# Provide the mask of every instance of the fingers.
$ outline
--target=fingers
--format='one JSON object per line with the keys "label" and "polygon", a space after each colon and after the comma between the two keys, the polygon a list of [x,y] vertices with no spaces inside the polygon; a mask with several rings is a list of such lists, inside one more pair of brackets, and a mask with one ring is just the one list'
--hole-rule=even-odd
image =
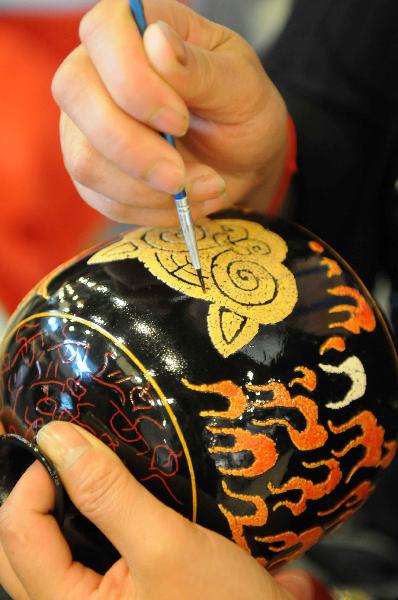
{"label": "fingers", "polygon": [[165,560],[167,555],[171,556],[174,564],[178,563],[178,557],[184,555],[187,547],[186,540],[194,526],[182,517],[160,502],[133,478],[115,454],[87,432],[73,425],[61,422],[54,422],[41,429],[38,438],[41,450],[54,462],[69,496],[78,509],[100,529],[119,551],[136,575],[143,572],[153,572],[154,565],[160,566]]}
{"label": "fingers", "polygon": [[[145,9],[151,23],[144,35],[144,45],[149,60],[155,69],[179,95],[195,113],[223,122],[236,119],[242,105],[247,106],[246,97],[258,91],[259,85],[253,71],[258,71],[259,61],[254,51],[247,42],[233,31],[202,17],[187,7],[179,5],[177,10],[174,0],[145,0]],[[244,85],[240,85],[240,78],[244,71]],[[256,87],[253,91],[253,82]]]}
{"label": "fingers", "polygon": [[[149,25],[143,41],[131,15],[127,0],[101,0],[82,20],[80,31],[82,43],[63,63],[54,78],[53,93],[59,105],[80,132],[82,143],[76,142],[76,135],[68,141],[65,132],[61,134],[65,161],[79,191],[89,204],[110,218],[121,222],[157,226],[175,226],[177,221],[172,199],[165,197],[186,188],[192,207],[193,218],[197,219],[242,201],[262,209],[273,195],[283,168],[286,142],[286,109],[280,96],[265,73],[253,49],[235,33],[205,19],[175,0],[143,0]],[[159,135],[159,131],[181,136],[175,149]]]}
{"label": "fingers", "polygon": [[[4,587],[10,596],[15,600],[28,600],[25,592],[20,582],[16,576],[0,543],[0,585]],[[2,420],[0,418],[0,436],[6,433]]]}
{"label": "fingers", "polygon": [[104,81],[111,96],[117,105],[136,119],[158,130],[175,135],[182,135],[187,131],[189,116],[185,104],[169,85],[161,79],[155,71],[149,67],[141,36],[137,28],[126,0],[102,0],[82,18],[80,28],[80,36],[83,44],[95,66],[100,78]]}
{"label": "fingers", "polygon": [[[192,10],[174,0],[145,0],[144,7],[149,26],[144,36],[145,49],[126,0],[103,0],[83,17],[80,28],[80,37],[87,52],[116,104],[132,116],[156,129],[177,135],[184,135],[188,126],[188,113],[184,99],[192,110],[210,114],[215,119],[220,114],[233,116],[242,101],[246,88],[251,95],[251,63],[259,64],[254,52],[246,42],[232,31],[202,17]],[[236,85],[236,75],[245,70],[245,86]],[[148,59],[155,69],[149,68]]]}
{"label": "fingers", "polygon": [[[218,89],[212,89],[216,81],[212,64],[205,52],[189,52],[192,76],[188,78],[186,68],[178,82],[178,93],[150,65],[142,40],[132,17],[126,0],[102,0],[83,18],[80,29],[83,45],[70,54],[56,73],[53,83],[53,95],[60,106],[99,154],[129,176],[141,180],[154,189],[171,194],[180,190],[187,183],[183,160],[177,151],[152,129],[183,136],[188,128],[188,110],[181,97],[181,91],[195,99],[202,95],[197,83],[205,82],[203,93],[207,100],[217,96],[219,104],[225,109],[227,96],[230,102],[230,89],[220,96]],[[178,3],[164,0],[146,7],[148,11],[162,16],[168,15],[188,37],[191,31],[193,40],[212,46],[216,43],[214,32],[225,31],[220,27],[212,24]],[[64,155],[70,163],[76,155],[73,144],[64,141]],[[174,55],[167,41],[152,53],[155,57],[165,51],[165,56]],[[215,58],[219,73],[225,72],[223,60]],[[149,49],[156,45],[157,36],[149,35]],[[199,57],[200,68],[195,68],[195,57]],[[166,41],[160,32],[160,41]],[[155,26],[155,33],[161,31]]]}
{"label": "fingers", "polygon": [[[208,117],[219,123],[233,123],[240,119],[242,104],[247,111],[250,107],[258,108],[258,91],[262,91],[258,83],[258,60],[254,52],[233,32],[207,21],[205,26],[219,32],[215,38],[213,47],[207,48],[183,39],[179,33],[165,22],[160,21],[149,26],[144,35],[144,44],[149,60],[154,68],[173,88],[185,101],[192,111],[203,117]],[[238,79],[243,71],[245,75],[245,85],[240,85]],[[252,77],[254,69],[256,67],[257,77]],[[250,101],[251,96],[256,99],[256,103]],[[261,99],[265,101],[265,93]]]}
{"label": "fingers", "polygon": [[[9,565],[1,566],[1,575],[6,571],[8,589],[15,594],[15,600],[35,600],[107,598],[190,598],[194,600],[216,597],[220,600],[236,600],[246,597],[248,588],[253,599],[290,600],[294,597],[285,590],[293,592],[298,600],[309,600],[313,590],[306,586],[303,577],[294,583],[291,578],[279,576],[282,587],[251,557],[236,545],[219,535],[189,522],[157,500],[132,477],[114,453],[86,431],[66,422],[54,422],[41,429],[38,436],[39,447],[55,464],[74,504],[110,539],[123,555],[103,577],[73,561],[70,552],[53,517],[49,516],[54,500],[53,488],[42,466],[36,462],[25,473],[0,511],[0,539]],[[219,578],[222,572],[229,574],[227,578]]]}
{"label": "fingers", "polygon": [[[175,206],[163,209],[138,208],[121,203],[116,202],[81,185],[75,184],[78,191],[81,196],[87,203],[106,217],[119,223],[140,225],[150,227],[174,227],[179,226],[179,221],[177,211]],[[204,202],[191,205],[191,212],[193,221],[196,222],[205,216],[223,209],[225,206],[223,198],[216,198]]]}
{"label": "fingers", "polygon": [[[179,224],[174,200],[170,195],[154,190],[148,185],[137,179],[126,174],[97,151],[68,116],[63,113],[61,117],[61,140],[64,153],[65,165],[79,193],[88,204],[112,220],[123,223],[133,223],[137,225],[160,226],[174,226]],[[214,170],[207,166],[189,162],[186,166],[187,188],[195,220],[215,211],[224,209],[226,203],[224,181]]]}
{"label": "fingers", "polygon": [[123,204],[133,204],[138,208],[142,207],[155,208],[172,208],[172,199],[170,194],[155,191],[146,184],[122,171],[113,163],[100,154],[68,116],[61,113],[61,143],[64,154],[65,165],[74,182]]}
{"label": "fingers", "polygon": [[[0,541],[11,566],[24,588],[30,600],[51,600],[58,597],[69,598],[75,590],[75,598],[88,597],[92,590],[97,588],[101,579],[99,575],[77,563],[73,563],[70,550],[53,516],[49,514],[54,504],[54,489],[48,475],[37,460],[19,481],[0,511]],[[84,590],[86,595],[78,595]]]}
{"label": "fingers", "polygon": [[0,544],[0,584],[7,592],[13,600],[29,600],[29,599],[20,581],[13,570],[3,549]]}
{"label": "fingers", "polygon": [[[313,579],[309,574],[302,570],[294,569],[288,569],[281,571],[275,576],[275,580],[289,592],[294,600],[313,600],[318,597],[317,591]],[[326,600],[331,599],[325,590],[322,590],[322,596]]]}
{"label": "fingers", "polygon": [[115,164],[124,172],[130,176],[141,179],[154,188],[169,193],[175,193],[183,187],[185,180],[184,163],[176,150],[154,131],[131,117],[117,105],[113,101],[94,68],[84,49],[80,46],[68,57],[56,75],[53,84],[53,95],[61,107],[83,133],[93,147],[106,159]]}

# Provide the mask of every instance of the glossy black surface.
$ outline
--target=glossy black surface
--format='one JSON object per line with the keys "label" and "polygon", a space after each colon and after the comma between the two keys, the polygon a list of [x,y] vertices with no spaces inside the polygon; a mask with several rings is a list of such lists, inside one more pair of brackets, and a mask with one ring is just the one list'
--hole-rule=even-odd
{"label": "glossy black surface", "polygon": [[[219,217],[222,233],[213,234],[218,254],[209,259],[206,273],[207,298],[181,283],[181,292],[153,275],[144,259],[127,258],[96,264],[86,264],[96,249],[52,276],[24,301],[10,322],[2,348],[2,419],[7,431],[32,440],[40,427],[50,420],[61,419],[77,423],[92,432],[119,454],[139,481],[170,506],[194,520],[236,540],[264,564],[276,564],[296,556],[360,507],[370,494],[379,472],[386,468],[394,455],[398,421],[396,356],[387,328],[374,302],[352,272],[331,249],[304,230],[288,222],[267,220],[254,214],[229,213]],[[261,322],[253,338],[226,357],[220,349],[230,343],[240,318],[245,329],[252,293],[255,304],[271,305],[282,294],[283,280],[272,274],[268,301],[263,301],[259,289],[268,282],[264,269],[265,241],[250,239],[250,223],[258,223],[287,243],[287,256],[281,261],[294,279],[298,301],[287,298],[278,311],[289,313],[275,322]],[[68,504],[63,529],[79,559],[103,571],[116,556],[97,531]],[[230,226],[230,219],[247,220],[250,241],[240,239]],[[236,288],[236,294],[246,298],[244,317],[225,298]],[[179,274],[181,250],[171,255]],[[225,334],[228,339],[215,344],[209,330],[214,325],[213,338]],[[225,270],[220,258],[232,256]],[[216,316],[210,325],[209,314],[216,306]],[[227,279],[234,274],[234,288]]]}

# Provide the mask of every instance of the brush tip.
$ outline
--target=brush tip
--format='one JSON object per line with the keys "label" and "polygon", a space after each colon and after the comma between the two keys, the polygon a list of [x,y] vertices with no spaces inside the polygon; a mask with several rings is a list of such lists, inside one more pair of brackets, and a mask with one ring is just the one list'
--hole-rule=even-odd
{"label": "brush tip", "polygon": [[204,279],[202,273],[200,269],[198,269],[197,272],[198,276],[203,292],[206,293],[206,289]]}

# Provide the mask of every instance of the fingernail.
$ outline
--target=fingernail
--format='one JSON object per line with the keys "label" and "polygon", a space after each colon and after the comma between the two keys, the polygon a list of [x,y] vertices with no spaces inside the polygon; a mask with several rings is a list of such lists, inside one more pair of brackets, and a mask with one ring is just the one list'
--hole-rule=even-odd
{"label": "fingernail", "polygon": [[178,193],[184,186],[184,171],[172,162],[167,160],[161,160],[148,170],[145,176],[146,181],[153,187],[161,191],[172,194]]}
{"label": "fingernail", "polygon": [[92,447],[88,440],[79,433],[71,424],[63,422],[54,422],[46,425],[39,430],[36,439],[41,451],[51,460],[58,469],[63,469],[71,467],[86,451]]}
{"label": "fingernail", "polygon": [[187,57],[186,48],[184,43],[182,39],[175,30],[170,27],[166,22],[159,20],[157,24],[161,32],[164,36],[172,48],[176,59],[182,66],[186,66],[187,62]]}
{"label": "fingernail", "polygon": [[207,199],[218,196],[222,195],[226,189],[226,185],[225,181],[221,176],[214,174],[205,175],[193,180],[188,189],[191,196],[199,196]]}
{"label": "fingernail", "polygon": [[154,114],[149,119],[150,124],[157,129],[162,132],[168,133],[172,135],[182,136],[186,134],[189,124],[189,116],[178,112],[171,108],[167,107],[163,107]]}
{"label": "fingernail", "polygon": [[306,573],[292,572],[286,571],[278,577],[278,582],[294,596],[292,597],[302,600],[314,600],[314,589],[311,577]]}

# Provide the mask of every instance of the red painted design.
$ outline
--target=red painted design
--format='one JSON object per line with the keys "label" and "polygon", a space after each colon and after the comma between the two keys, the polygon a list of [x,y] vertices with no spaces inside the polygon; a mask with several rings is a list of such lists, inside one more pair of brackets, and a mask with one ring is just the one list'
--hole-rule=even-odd
{"label": "red painted design", "polygon": [[[20,325],[9,345],[14,348],[12,355],[6,355],[2,368],[3,381],[7,388],[11,406],[2,412],[7,433],[15,433],[14,423],[20,423],[21,431],[17,432],[32,440],[40,427],[53,420],[61,420],[76,424],[95,435],[115,452],[126,444],[133,449],[136,457],[142,456],[140,481],[160,480],[166,493],[176,504],[183,504],[176,491],[183,453],[181,449],[175,450],[166,441],[167,437],[163,423],[164,411],[158,407],[158,395],[148,382],[138,385],[135,379],[136,367],[132,365],[132,374],[125,375],[118,367],[117,352],[104,350],[103,355],[98,354],[97,343],[94,356],[89,342],[75,341],[70,334],[68,322],[59,329],[61,340],[54,344],[48,342],[48,335],[38,320]],[[107,402],[102,415],[109,415],[99,422],[99,430],[96,421],[92,417],[98,409],[97,402],[103,402],[105,397]],[[30,367],[30,379],[20,378],[19,374],[22,366]],[[93,371],[92,364],[101,365]],[[79,327],[79,323],[73,323],[75,330]],[[12,412],[7,419],[7,411]],[[144,376],[140,371],[140,380]],[[79,335],[74,331],[74,337]]]}
{"label": "red painted design", "polygon": [[167,483],[167,481],[162,477],[158,474],[153,474],[143,478],[139,478],[141,483],[149,481],[155,479],[159,480],[163,485],[163,487],[167,490],[168,494],[172,497],[177,504],[182,505],[183,505],[183,502],[177,498],[177,497],[173,492]]}

